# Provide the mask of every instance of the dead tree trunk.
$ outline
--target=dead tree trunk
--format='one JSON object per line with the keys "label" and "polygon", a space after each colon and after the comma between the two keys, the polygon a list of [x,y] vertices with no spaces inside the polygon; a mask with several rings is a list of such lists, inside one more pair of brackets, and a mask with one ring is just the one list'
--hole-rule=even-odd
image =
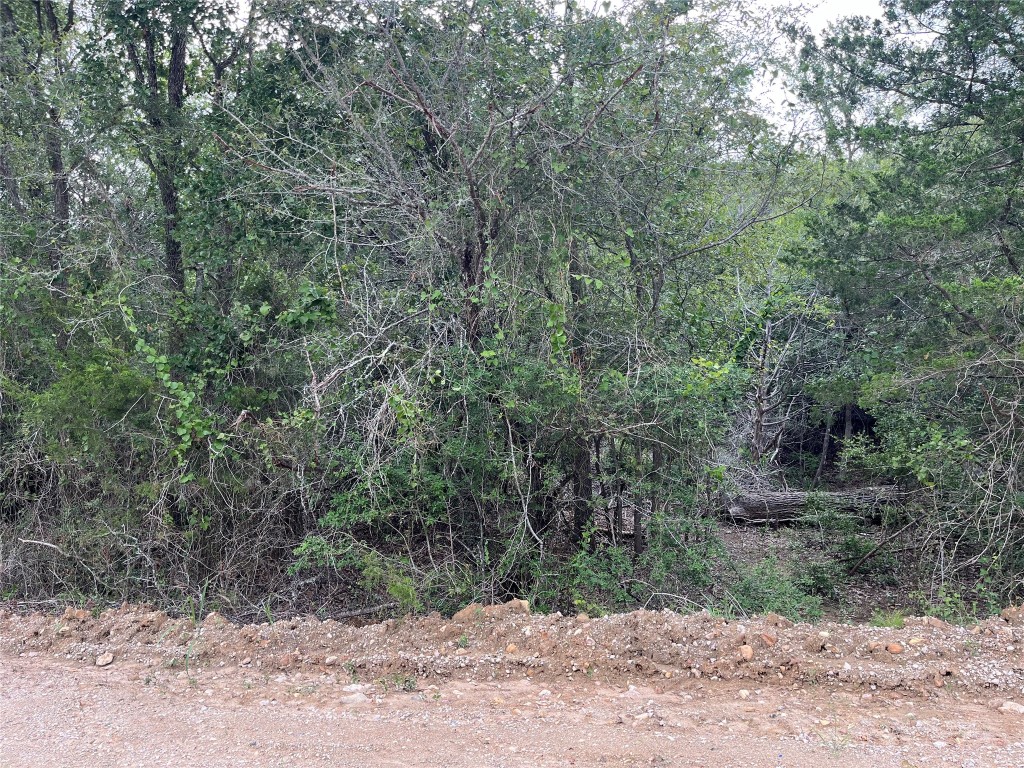
{"label": "dead tree trunk", "polygon": [[735,522],[748,524],[793,522],[807,515],[809,502],[813,501],[816,505],[839,512],[867,513],[882,505],[895,502],[900,495],[896,486],[876,486],[847,491],[827,492],[780,491],[743,492],[728,501],[727,514]]}

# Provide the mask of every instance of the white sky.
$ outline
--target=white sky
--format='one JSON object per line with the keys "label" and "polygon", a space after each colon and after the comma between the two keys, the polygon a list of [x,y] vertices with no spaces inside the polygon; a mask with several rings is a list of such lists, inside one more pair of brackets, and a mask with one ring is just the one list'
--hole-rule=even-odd
{"label": "white sky", "polygon": [[[882,12],[878,0],[803,0],[802,4],[800,0],[756,0],[761,7],[768,8],[801,4],[811,9],[804,18],[811,30],[819,35],[829,24],[847,16],[857,16],[880,17]],[[791,122],[792,116],[788,110],[787,103],[795,103],[796,97],[780,82],[763,81],[760,85],[754,85],[755,99],[761,106],[767,116],[781,126]]]}
{"label": "white sky", "polygon": [[[881,8],[877,0],[821,0],[807,18],[809,26],[818,33],[829,23],[843,16],[859,15],[876,17],[881,15]],[[773,6],[788,4],[780,0],[768,0],[768,5]],[[805,2],[809,6],[815,6],[814,2]]]}

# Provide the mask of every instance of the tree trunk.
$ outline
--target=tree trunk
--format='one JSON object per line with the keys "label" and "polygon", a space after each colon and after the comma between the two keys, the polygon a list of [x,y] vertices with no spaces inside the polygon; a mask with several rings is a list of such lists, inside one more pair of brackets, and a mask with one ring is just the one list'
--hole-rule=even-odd
{"label": "tree trunk", "polygon": [[65,281],[63,270],[63,247],[70,220],[70,186],[64,163],[60,127],[60,113],[55,107],[49,107],[48,112],[48,124],[46,128],[45,146],[50,171],[53,196],[54,234],[50,248],[51,256],[51,267],[54,272],[54,285],[62,286]]}
{"label": "tree trunk", "polygon": [[850,444],[853,432],[853,405],[848,403],[845,407],[845,411],[844,418],[845,418],[843,444],[843,453],[840,468],[839,478],[842,480],[846,478],[848,461],[846,450]]}
{"label": "tree trunk", "polygon": [[613,437],[611,439],[613,466],[613,474],[615,486],[615,492],[612,527],[612,539],[614,544],[622,540],[623,534],[623,496],[625,489],[625,485],[622,475],[621,453],[623,446],[621,440],[617,448]]}
{"label": "tree trunk", "polygon": [[740,523],[783,523],[797,521],[806,514],[808,503],[812,500],[827,508],[840,512],[866,513],[882,505],[893,503],[900,498],[897,486],[872,486],[849,491],[829,492],[771,491],[742,493],[729,501],[727,509],[728,516],[734,521]]}
{"label": "tree trunk", "polygon": [[815,487],[820,483],[826,463],[831,442],[831,432],[834,421],[834,413],[830,412],[826,422],[825,433],[822,441],[822,445],[819,458],[819,463],[813,481]]}
{"label": "tree trunk", "polygon": [[157,179],[164,215],[164,234],[165,272],[175,292],[182,293],[185,284],[182,247],[175,231],[178,221],[178,195],[176,179],[174,174],[162,159],[158,159]]}
{"label": "tree trunk", "polygon": [[574,496],[573,503],[573,516],[572,539],[573,543],[578,546],[583,540],[583,533],[591,522],[592,514],[592,496],[593,492],[590,453],[590,442],[584,437],[578,437],[575,441],[575,451],[572,483]]}

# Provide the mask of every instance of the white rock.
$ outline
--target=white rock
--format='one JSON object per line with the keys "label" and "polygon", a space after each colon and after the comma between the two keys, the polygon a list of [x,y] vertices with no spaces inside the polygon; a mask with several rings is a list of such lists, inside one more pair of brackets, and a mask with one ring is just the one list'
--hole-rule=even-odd
{"label": "white rock", "polygon": [[105,667],[113,663],[114,659],[113,653],[106,652],[97,656],[95,662],[96,666],[101,667]]}
{"label": "white rock", "polygon": [[1013,701],[1005,701],[999,708],[1001,712],[1013,714],[1024,715],[1024,705]]}
{"label": "white rock", "polygon": [[346,706],[356,706],[364,704],[370,701],[368,696],[361,692],[357,692],[340,698],[340,703]]}

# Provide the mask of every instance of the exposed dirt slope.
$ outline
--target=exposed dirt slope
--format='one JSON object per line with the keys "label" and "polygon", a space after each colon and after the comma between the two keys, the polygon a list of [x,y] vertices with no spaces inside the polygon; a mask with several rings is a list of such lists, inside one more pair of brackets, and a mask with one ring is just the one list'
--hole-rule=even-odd
{"label": "exposed dirt slope", "polygon": [[238,627],[213,614],[199,624],[131,605],[99,615],[71,608],[62,615],[0,613],[0,766],[87,765],[400,765],[481,766],[573,765],[916,766],[921,765],[1024,766],[1024,613],[1014,609],[972,628],[953,627],[931,619],[914,619],[900,630],[830,624],[795,626],[774,615],[735,623],[709,616],[643,612],[599,618],[529,615],[522,603],[486,608],[472,606],[454,617],[394,620],[358,629],[332,621],[296,620]]}

